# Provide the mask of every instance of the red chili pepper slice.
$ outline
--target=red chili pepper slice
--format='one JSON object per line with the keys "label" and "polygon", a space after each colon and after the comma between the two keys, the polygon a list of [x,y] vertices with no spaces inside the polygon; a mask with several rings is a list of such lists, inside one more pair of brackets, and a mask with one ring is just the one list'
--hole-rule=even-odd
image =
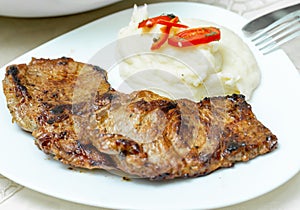
{"label": "red chili pepper slice", "polygon": [[167,21],[163,20],[158,20],[157,23],[158,24],[164,25],[170,27],[186,28],[188,28],[188,26],[181,24],[180,24],[176,22]]}
{"label": "red chili pepper slice", "polygon": [[217,41],[221,38],[219,29],[214,27],[203,27],[199,28],[193,28],[185,30],[176,34],[172,37],[168,39],[168,44],[175,47],[186,47],[191,46],[208,43],[213,41]]}
{"label": "red chili pepper slice", "polygon": [[158,49],[168,40],[169,36],[172,26],[173,23],[177,23],[179,20],[177,16],[173,18],[170,20],[170,24],[171,25],[167,26],[161,28],[162,33],[158,40],[157,40],[152,44],[151,49],[151,50],[155,50]]}
{"label": "red chili pepper slice", "polygon": [[163,15],[159,16],[151,18],[146,19],[139,23],[138,28],[148,27],[149,28],[153,27],[156,23],[157,25],[157,22],[162,20],[167,21],[169,21],[173,18],[171,17],[166,15]]}
{"label": "red chili pepper slice", "polygon": [[167,27],[167,26],[163,28],[161,28],[162,33],[158,39],[159,40],[154,41],[154,42],[151,47],[151,50],[156,50],[160,48],[168,39],[171,28],[172,27]]}

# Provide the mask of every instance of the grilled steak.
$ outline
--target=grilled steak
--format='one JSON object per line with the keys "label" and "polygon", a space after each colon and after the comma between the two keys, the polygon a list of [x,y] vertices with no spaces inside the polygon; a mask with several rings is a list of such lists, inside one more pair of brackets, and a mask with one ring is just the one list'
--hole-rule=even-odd
{"label": "grilled steak", "polygon": [[236,162],[249,160],[257,156],[273,151],[277,146],[277,138],[253,114],[250,106],[242,95],[235,95],[206,98],[197,103],[185,99],[173,100],[160,96],[150,91],[137,91],[127,94],[116,91],[108,84],[106,71],[96,66],[77,62],[69,58],[63,58],[57,59],[34,59],[28,64],[12,65],[7,68],[3,86],[9,109],[15,122],[24,129],[32,133],[39,148],[56,159],[72,166],[93,169],[117,170],[133,176],[152,179],[170,179],[178,177],[194,177],[208,174],[219,168],[230,167]]}

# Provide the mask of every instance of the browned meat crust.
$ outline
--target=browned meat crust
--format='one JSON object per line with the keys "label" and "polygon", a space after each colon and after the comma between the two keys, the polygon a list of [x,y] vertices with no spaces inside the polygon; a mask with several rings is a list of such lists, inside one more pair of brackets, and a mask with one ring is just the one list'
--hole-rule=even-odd
{"label": "browned meat crust", "polygon": [[57,59],[33,59],[29,65],[22,64],[7,67],[6,73],[3,85],[9,109],[15,122],[24,129],[31,132],[34,137],[39,148],[62,162],[73,166],[91,169],[98,168],[109,170],[116,169],[133,176],[154,179],[170,179],[178,177],[192,177],[205,175],[219,168],[230,167],[236,162],[245,161],[274,150],[277,146],[277,139],[275,135],[254,117],[250,106],[241,95],[237,95],[207,98],[197,103],[185,99],[177,100],[172,100],[160,96],[150,91],[138,91],[126,94],[114,90],[107,81],[107,75],[105,71],[96,66],[76,62],[69,58],[63,58]]}

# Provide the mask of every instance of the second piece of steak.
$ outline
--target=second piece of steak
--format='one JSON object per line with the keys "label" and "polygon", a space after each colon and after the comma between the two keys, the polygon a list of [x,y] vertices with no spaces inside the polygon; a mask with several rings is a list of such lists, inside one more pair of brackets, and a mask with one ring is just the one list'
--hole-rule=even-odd
{"label": "second piece of steak", "polygon": [[125,94],[114,90],[108,82],[106,72],[99,67],[74,61],[68,57],[58,59],[33,59],[29,65],[22,64],[7,67],[6,75],[3,81],[4,92],[6,96],[9,109],[15,122],[22,128],[31,132],[41,150],[66,164],[89,169],[97,168],[109,170],[116,169],[132,176],[153,179],[170,179],[178,177],[192,177],[205,175],[219,168],[230,167],[236,162],[245,161],[274,150],[277,145],[277,138],[263,124],[258,121],[252,112],[251,108],[242,95],[236,95],[207,98],[197,103],[185,99],[173,100],[160,96],[150,91],[136,91],[129,94]]}

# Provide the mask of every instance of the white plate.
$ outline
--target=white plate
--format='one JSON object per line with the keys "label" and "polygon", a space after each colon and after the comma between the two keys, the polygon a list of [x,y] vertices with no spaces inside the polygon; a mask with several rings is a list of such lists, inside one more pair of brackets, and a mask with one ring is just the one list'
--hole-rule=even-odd
{"label": "white plate", "polygon": [[[0,173],[16,182],[34,190],[56,197],[79,203],[103,207],[121,209],[204,209],[221,207],[231,205],[251,199],[266,193],[283,184],[297,173],[300,168],[299,143],[299,97],[300,83],[298,72],[285,54],[280,50],[264,57],[255,51],[262,73],[262,81],[255,93],[251,102],[254,112],[260,120],[276,134],[279,139],[279,148],[270,154],[259,157],[246,163],[237,164],[232,168],[220,170],[204,177],[163,182],[153,182],[142,180],[123,181],[121,178],[102,171],[86,172],[74,171],[56,161],[50,160],[35,146],[31,135],[24,132],[16,125],[11,123],[11,117],[6,107],[4,96],[1,90],[1,113],[0,126],[1,132]],[[132,10],[130,9],[105,17],[55,39],[29,52],[15,60],[11,63],[28,63],[34,57],[54,58],[65,56],[72,57],[76,60],[86,62],[98,51],[114,41],[120,28],[128,24]],[[193,17],[215,22],[233,30],[247,42],[240,29],[248,21],[237,15],[222,9],[202,4],[177,2],[178,3],[164,3],[149,5],[149,12],[151,16],[158,15],[162,13],[174,13],[181,17]],[[4,73],[2,68],[2,78]]]}
{"label": "white plate", "polygon": [[14,17],[31,17],[29,18],[38,17],[48,17],[55,16],[68,15],[87,11],[105,6],[116,2],[121,0],[41,0],[25,0],[26,2],[25,4],[23,0],[0,0],[0,15]]}

